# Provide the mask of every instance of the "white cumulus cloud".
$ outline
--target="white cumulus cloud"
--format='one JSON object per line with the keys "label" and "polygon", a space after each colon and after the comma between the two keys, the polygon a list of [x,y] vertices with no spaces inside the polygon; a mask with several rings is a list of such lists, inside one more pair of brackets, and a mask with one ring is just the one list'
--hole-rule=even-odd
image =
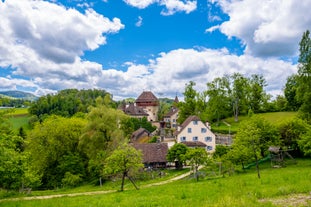
{"label": "white cumulus cloud", "polygon": [[151,90],[156,94],[162,94],[168,97],[173,97],[177,94],[181,97],[186,83],[190,81],[196,82],[196,90],[201,91],[206,90],[206,83],[211,81],[217,77],[221,77],[226,74],[240,73],[248,78],[253,74],[262,74],[265,78],[268,84],[266,91],[273,95],[282,94],[282,90],[286,82],[287,77],[296,72],[296,65],[288,62],[272,58],[264,60],[260,58],[247,55],[238,56],[229,53],[227,49],[216,50],[201,48],[200,50],[196,49],[178,49],[159,54],[157,58],[149,60],[149,64],[144,65],[128,62],[126,71],[119,71],[116,69],[103,70],[103,75],[99,81],[100,87],[104,88],[111,92],[115,98],[137,97],[142,90]]}
{"label": "white cumulus cloud", "polygon": [[[0,2],[0,67],[10,67],[14,76],[33,77],[33,83],[39,87],[51,87],[52,90],[56,90],[62,87],[71,87],[76,86],[81,88],[85,87],[89,88],[96,85],[96,75],[101,74],[102,66],[96,63],[83,60],[79,57],[87,50],[94,50],[106,43],[106,35],[119,32],[124,27],[119,18],[109,19],[91,9],[86,10],[82,13],[74,9],[68,9],[60,5],[45,1],[39,0],[8,0]],[[17,81],[14,79],[8,79],[10,80]]]}
{"label": "white cumulus cloud", "polygon": [[[242,1],[222,0],[209,0],[210,3],[215,3],[219,5],[224,13],[225,13],[230,17],[228,21],[223,22],[219,27],[221,32],[230,37],[235,36],[242,40],[242,44],[246,45],[245,53],[257,56],[267,57],[272,56],[293,56],[297,51],[297,46],[302,34],[305,30],[310,29],[311,21],[311,16],[308,15],[311,5],[311,0],[303,0],[299,1],[291,0],[246,0]],[[215,27],[207,29],[207,31],[212,31]]]}
{"label": "white cumulus cloud", "polygon": [[189,13],[193,11],[197,8],[197,1],[195,0],[124,0],[124,2],[131,6],[136,7],[140,9],[143,9],[151,5],[156,3],[161,6],[163,6],[166,8],[160,13],[163,15],[172,15],[176,13],[177,12],[184,12],[188,14]]}

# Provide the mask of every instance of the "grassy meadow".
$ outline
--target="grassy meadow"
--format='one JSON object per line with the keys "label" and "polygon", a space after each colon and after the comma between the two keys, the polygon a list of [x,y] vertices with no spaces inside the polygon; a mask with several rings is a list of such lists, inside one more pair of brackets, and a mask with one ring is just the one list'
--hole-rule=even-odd
{"label": "grassy meadow", "polygon": [[6,115],[8,118],[9,123],[11,124],[13,129],[17,131],[20,127],[22,127],[26,130],[29,130],[30,128],[28,124],[28,122],[30,118],[28,111],[28,108],[16,108],[12,109],[0,109],[1,110],[7,110],[10,112],[7,114]]}
{"label": "grassy meadow", "polygon": [[[229,133],[229,129],[231,134],[233,134],[237,132],[239,125],[242,121],[248,119],[248,116],[239,116],[238,121],[239,122],[235,122],[234,117],[230,117],[223,120],[219,123],[218,124],[216,123],[212,124],[212,130],[214,130],[218,132],[227,133]],[[272,113],[255,114],[269,121],[273,124],[278,124],[285,121],[290,120],[296,117],[297,116],[297,112],[270,112]]]}
{"label": "grassy meadow", "polygon": [[[19,206],[28,207],[42,206],[49,207],[73,207],[90,206],[94,207],[107,206],[131,206],[135,207],[160,206],[166,207],[176,206],[181,207],[204,206],[222,207],[243,206],[247,207],[266,206],[311,206],[310,194],[311,188],[311,159],[298,160],[296,165],[289,165],[283,168],[271,168],[269,163],[261,164],[261,179],[258,179],[255,169],[251,168],[250,170],[237,172],[232,176],[227,175],[223,178],[214,178],[208,177],[197,182],[193,179],[188,178],[167,184],[157,186],[145,187],[143,183],[140,184],[141,189],[137,191],[128,185],[124,192],[112,192],[94,195],[67,196],[58,198],[26,200],[0,200],[0,207],[15,207]],[[298,203],[291,200],[292,196],[303,194],[306,199],[302,200]],[[273,202],[278,200],[278,205]]]}

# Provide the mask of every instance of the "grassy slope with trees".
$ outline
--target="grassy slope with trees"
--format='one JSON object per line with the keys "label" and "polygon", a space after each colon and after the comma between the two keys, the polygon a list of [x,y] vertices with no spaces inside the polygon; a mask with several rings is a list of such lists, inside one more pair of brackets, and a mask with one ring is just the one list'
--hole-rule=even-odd
{"label": "grassy slope with trees", "polygon": [[[130,118],[117,109],[117,103],[112,101],[112,96],[105,91],[68,89],[53,95],[42,97],[31,106],[30,110],[32,127],[27,134],[14,131],[6,120],[7,116],[6,111],[0,111],[0,188],[7,190],[17,190],[22,187],[29,187],[35,189],[55,189],[63,187],[74,187],[86,183],[97,184],[108,181],[118,179],[120,173],[127,178],[129,174],[128,169],[139,165],[139,157],[134,163],[125,161],[131,158],[125,153],[124,159],[114,162],[130,163],[130,168],[113,168],[119,165],[112,166],[110,160],[114,160],[114,154],[120,150],[120,146],[127,145],[129,136],[135,129],[136,123],[132,122]],[[233,123],[241,122],[237,130],[234,144],[229,148],[217,149],[212,159],[195,160],[193,155],[202,154],[198,151],[186,150],[180,157],[182,162],[190,162],[197,170],[198,163],[210,166],[211,163],[222,163],[222,171],[232,172],[240,166],[256,161],[256,176],[262,180],[258,182],[264,184],[265,170],[259,170],[259,160],[267,156],[267,147],[275,145],[293,149],[297,156],[311,156],[310,100],[311,94],[311,42],[308,30],[303,35],[300,45],[300,51],[298,73],[288,79],[284,92],[285,96],[279,96],[274,100],[270,100],[270,96],[263,90],[266,85],[264,77],[255,74],[250,77],[245,77],[240,74],[229,76],[220,77],[207,84],[207,90],[199,93],[194,90],[195,83],[191,82],[186,85],[184,95],[185,99],[177,105],[180,109],[179,124],[189,115],[197,115],[204,121],[214,122],[219,125],[222,119],[229,117],[234,117],[234,122],[226,121]],[[277,124],[278,116],[272,115],[274,120],[269,121],[258,113],[289,110],[298,110],[297,118],[285,120]],[[231,194],[225,196],[225,201],[222,206],[230,201],[236,206],[249,204],[246,194],[244,199],[235,198],[239,195]],[[198,203],[208,205],[206,198],[190,196],[188,202],[176,201],[174,202],[190,205]],[[251,200],[269,196],[265,188],[261,191],[252,191]],[[286,181],[290,184],[293,180],[297,183],[304,182],[303,177],[296,171]],[[280,195],[311,190],[307,187],[302,189],[290,186]],[[186,200],[188,195],[195,193],[187,190],[187,194],[179,191],[181,200]],[[248,181],[257,182],[249,177],[252,173],[243,175]],[[225,186],[231,179],[225,181],[215,180]],[[180,183],[195,188],[193,183]],[[210,191],[211,199],[218,197]],[[245,183],[241,186],[251,189],[249,185]],[[233,185],[228,186],[229,190],[236,189]],[[133,204],[140,204],[135,201],[129,201]],[[271,179],[266,182],[275,184]],[[241,115],[248,118],[241,120]],[[130,176],[136,177],[134,171]],[[122,198],[123,194],[115,197]],[[281,179],[279,175],[275,180]]]}
{"label": "grassy slope with trees", "polygon": [[[257,180],[256,171],[252,169],[245,172],[237,173],[233,176],[222,178],[207,178],[198,182],[188,178],[161,186],[143,187],[143,183],[139,183],[140,191],[135,190],[130,184],[125,185],[126,190],[122,193],[116,192],[100,195],[88,195],[71,197],[67,196],[60,198],[21,201],[0,201],[0,205],[4,207],[22,206],[26,207],[43,206],[71,207],[86,206],[91,206],[95,207],[104,206],[179,206],[211,206],[216,207],[237,206],[241,207],[258,206],[276,206],[277,201],[279,206],[300,206],[307,206],[311,204],[308,199],[308,195],[311,189],[310,170],[311,169],[310,160],[298,160],[298,164],[289,166],[285,168],[271,168],[269,163],[262,165],[262,178]],[[290,197],[293,193],[297,195],[303,195],[303,199],[293,199]],[[117,189],[117,186],[109,185],[113,188],[103,188],[107,190]],[[78,187],[75,192],[80,192]],[[33,195],[38,195],[34,191]],[[87,189],[82,191],[91,191]]]}

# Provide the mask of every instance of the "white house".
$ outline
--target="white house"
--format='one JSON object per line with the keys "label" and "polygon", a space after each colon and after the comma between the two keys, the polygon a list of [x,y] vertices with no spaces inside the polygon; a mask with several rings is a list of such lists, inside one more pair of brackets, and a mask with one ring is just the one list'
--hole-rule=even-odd
{"label": "white house", "polygon": [[179,111],[177,107],[176,107],[179,101],[177,96],[176,96],[172,107],[168,113],[164,115],[163,119],[165,123],[166,126],[165,127],[177,129],[177,125],[178,113]]}
{"label": "white house", "polygon": [[189,116],[177,130],[175,134],[177,143],[184,143],[186,146],[191,147],[204,147],[208,152],[212,153],[215,151],[216,143],[216,138],[215,134],[211,131],[209,126],[201,121],[197,116]]}

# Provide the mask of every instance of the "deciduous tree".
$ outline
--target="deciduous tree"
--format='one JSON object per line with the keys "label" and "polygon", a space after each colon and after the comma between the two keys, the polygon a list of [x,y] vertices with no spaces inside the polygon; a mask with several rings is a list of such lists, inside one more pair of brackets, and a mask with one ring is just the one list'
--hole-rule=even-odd
{"label": "deciduous tree", "polygon": [[126,177],[128,177],[137,190],[138,188],[131,177],[133,175],[138,172],[138,170],[142,168],[143,167],[142,160],[142,152],[138,151],[133,147],[125,143],[121,145],[115,150],[112,153],[105,161],[105,165],[104,172],[105,175],[121,175],[122,177],[120,191],[124,191],[124,182]]}
{"label": "deciduous tree", "polygon": [[298,85],[299,83],[297,90],[297,98],[302,104],[299,110],[301,112],[301,116],[309,121],[311,120],[311,66],[311,44],[310,33],[308,29],[306,32],[304,32],[301,40],[299,44],[299,53],[300,51],[298,62],[299,62],[298,67]]}
{"label": "deciduous tree", "polygon": [[[78,156],[79,153],[78,148],[79,139],[82,133],[82,131],[87,121],[80,118],[67,118],[56,116],[52,116],[44,120],[41,124],[38,123],[33,130],[29,133],[28,140],[29,144],[25,147],[27,152],[31,153],[33,170],[41,175],[42,175],[42,184],[46,187],[55,187],[60,185],[62,179],[65,173],[59,170],[61,165],[63,165],[67,157],[74,154]],[[71,166],[71,173],[75,172],[76,169],[81,169],[77,166]],[[83,174],[83,172],[79,172],[79,174]]]}
{"label": "deciduous tree", "polygon": [[193,175],[194,174],[197,181],[199,180],[199,176],[198,169],[200,165],[205,165],[203,164],[207,163],[208,157],[208,155],[205,149],[203,148],[189,148],[186,153],[185,156],[186,159],[192,167],[193,171]]}
{"label": "deciduous tree", "polygon": [[270,146],[276,146],[280,144],[279,133],[275,126],[274,126],[267,121],[262,118],[258,116],[254,116],[249,119],[241,123],[237,132],[233,146],[234,157],[237,157],[243,161],[250,156],[254,159],[256,163],[256,167],[258,174],[258,178],[260,178],[259,165],[259,160],[267,155],[267,151]]}
{"label": "deciduous tree", "polygon": [[186,158],[185,156],[188,150],[188,147],[185,145],[181,143],[175,143],[169,150],[167,156],[167,160],[170,162],[175,162],[175,166],[177,169],[181,169],[183,166],[184,161],[185,163]]}

